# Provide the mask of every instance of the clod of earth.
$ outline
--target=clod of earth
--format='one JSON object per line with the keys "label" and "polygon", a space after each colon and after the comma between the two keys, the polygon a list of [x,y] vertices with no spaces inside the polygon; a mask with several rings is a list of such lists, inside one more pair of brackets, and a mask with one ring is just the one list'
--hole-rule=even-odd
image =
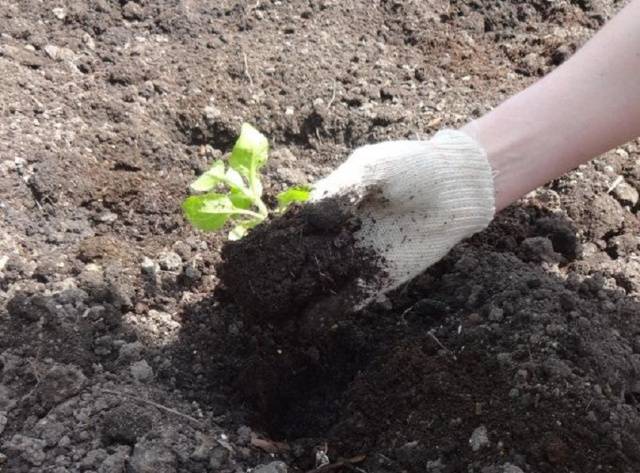
{"label": "clod of earth", "polygon": [[298,317],[318,301],[331,299],[333,307],[337,304],[345,310],[362,298],[366,287],[373,287],[383,273],[382,258],[371,250],[358,246],[354,234],[359,229],[359,220],[347,210],[348,206],[338,199],[328,199],[317,203],[294,207],[283,215],[257,227],[242,240],[225,244],[222,250],[222,263],[217,268],[223,285],[243,311],[259,319],[286,319]]}

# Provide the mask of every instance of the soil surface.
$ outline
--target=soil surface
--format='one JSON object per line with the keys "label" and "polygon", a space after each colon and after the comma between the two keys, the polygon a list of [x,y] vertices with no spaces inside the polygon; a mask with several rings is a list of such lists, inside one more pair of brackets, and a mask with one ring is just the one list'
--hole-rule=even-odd
{"label": "soil surface", "polygon": [[271,306],[260,297],[236,303],[220,288],[221,235],[199,233],[185,224],[179,209],[190,181],[231,148],[243,120],[267,134],[273,147],[264,188],[270,199],[287,185],[309,182],[327,173],[356,146],[380,140],[425,137],[446,126],[460,126],[565,61],[621,4],[613,0],[509,1],[435,0],[317,1],[91,0],[50,2],[19,0],[0,4],[0,470],[12,473],[291,472],[311,470],[328,461],[319,471],[528,473],[555,472],[636,472],[640,470],[640,246],[638,215],[639,143],[627,144],[537,191],[502,213],[486,231],[457,246],[443,261],[389,297],[359,312],[328,305],[278,323],[248,317],[242,305]]}

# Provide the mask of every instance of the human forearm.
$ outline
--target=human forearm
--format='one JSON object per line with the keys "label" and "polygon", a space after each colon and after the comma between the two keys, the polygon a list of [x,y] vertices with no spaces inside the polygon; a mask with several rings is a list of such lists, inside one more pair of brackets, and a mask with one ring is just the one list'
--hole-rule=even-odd
{"label": "human forearm", "polygon": [[610,149],[640,135],[640,0],[634,0],[591,40],[563,65],[524,91],[514,96],[489,113],[462,128],[464,132],[476,139],[485,149],[495,174],[496,210],[500,210],[526,193]]}

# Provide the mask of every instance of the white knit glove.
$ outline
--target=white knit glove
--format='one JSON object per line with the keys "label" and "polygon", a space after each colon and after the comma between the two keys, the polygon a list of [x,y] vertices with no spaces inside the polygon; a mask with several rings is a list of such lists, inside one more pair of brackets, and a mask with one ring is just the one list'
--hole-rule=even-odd
{"label": "white knit glove", "polygon": [[381,289],[384,293],[413,278],[446,255],[453,246],[463,239],[485,228],[494,216],[494,192],[492,172],[484,151],[471,137],[459,131],[442,130],[429,141],[391,141],[357,148],[344,163],[328,176],[315,184],[312,196],[314,201],[327,197],[353,193],[358,197],[353,207],[363,223],[356,235],[359,244],[372,248],[384,257],[386,274]]}

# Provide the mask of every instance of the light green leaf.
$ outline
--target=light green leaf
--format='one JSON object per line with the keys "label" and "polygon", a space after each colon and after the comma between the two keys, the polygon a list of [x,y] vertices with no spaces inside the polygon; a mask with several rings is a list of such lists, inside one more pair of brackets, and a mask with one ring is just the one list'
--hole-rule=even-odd
{"label": "light green leaf", "polygon": [[232,241],[236,241],[240,239],[245,236],[248,230],[243,226],[241,225],[236,225],[233,229],[229,231],[228,236],[228,240]]}
{"label": "light green leaf", "polygon": [[229,214],[234,212],[234,208],[233,204],[227,195],[215,193],[209,193],[202,196],[202,200],[203,204],[201,210],[202,212],[212,214],[220,214],[227,213]]}
{"label": "light green leaf", "polygon": [[252,206],[253,202],[251,198],[244,193],[240,191],[236,188],[232,188],[229,194],[229,197],[231,201],[236,208],[244,209],[248,209]]}
{"label": "light green leaf", "polygon": [[189,222],[197,228],[207,231],[212,231],[217,230],[223,227],[230,215],[234,204],[224,195],[211,193],[202,195],[190,196],[183,202],[182,206],[185,216]]}
{"label": "light green leaf", "polygon": [[221,160],[216,160],[211,166],[209,170],[205,173],[221,178],[225,175],[225,165],[223,161]]}
{"label": "light green leaf", "polygon": [[225,167],[223,161],[218,160],[213,163],[210,169],[196,179],[190,186],[191,189],[196,192],[206,192],[211,190],[222,181],[225,176]]}
{"label": "light green leaf", "polygon": [[226,173],[226,179],[228,183],[231,187],[241,188],[245,188],[245,183],[241,175],[233,168],[229,168]]}
{"label": "light green leaf", "polygon": [[281,211],[285,210],[290,204],[298,202],[305,202],[309,200],[310,196],[311,188],[308,186],[294,186],[282,192],[277,195],[278,206],[278,210]]}
{"label": "light green leaf", "polygon": [[239,173],[248,179],[250,187],[253,188],[253,181],[256,177],[257,170],[261,168],[266,163],[268,155],[268,141],[265,136],[248,123],[244,123],[241,129],[241,133],[233,148],[229,161],[230,166]]}
{"label": "light green leaf", "polygon": [[228,240],[234,241],[238,240],[245,236],[251,228],[253,228],[263,221],[260,219],[254,219],[238,223],[229,233],[228,236]]}

